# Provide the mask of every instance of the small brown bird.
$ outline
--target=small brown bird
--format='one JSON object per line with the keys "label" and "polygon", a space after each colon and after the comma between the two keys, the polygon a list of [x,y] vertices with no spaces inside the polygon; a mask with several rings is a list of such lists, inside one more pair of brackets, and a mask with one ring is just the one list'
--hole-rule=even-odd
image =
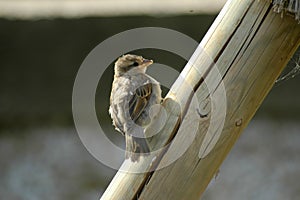
{"label": "small brown bird", "polygon": [[154,62],[151,60],[145,59],[141,56],[128,54],[122,56],[116,61],[114,69],[115,72],[110,99],[110,105],[109,112],[116,130],[125,135],[126,145],[126,152],[125,157],[126,159],[130,158],[133,162],[138,161],[141,155],[145,155],[150,152],[150,150],[145,137],[145,130],[151,121],[149,114],[151,106],[161,103],[161,90],[159,82],[146,74],[146,68]]}

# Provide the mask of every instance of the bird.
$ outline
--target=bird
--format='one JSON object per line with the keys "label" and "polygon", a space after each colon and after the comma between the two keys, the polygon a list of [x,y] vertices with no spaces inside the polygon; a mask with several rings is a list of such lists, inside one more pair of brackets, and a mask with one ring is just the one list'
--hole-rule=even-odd
{"label": "bird", "polygon": [[147,68],[153,63],[154,60],[146,59],[141,56],[131,54],[127,54],[118,58],[114,66],[114,77],[111,90],[109,112],[112,119],[112,122],[116,130],[125,136],[126,151],[125,152],[125,159],[129,159],[133,162],[138,162],[141,156],[149,156],[150,150],[145,134],[145,129],[151,124],[150,110],[153,105],[160,104],[162,100],[160,83],[146,73]]}

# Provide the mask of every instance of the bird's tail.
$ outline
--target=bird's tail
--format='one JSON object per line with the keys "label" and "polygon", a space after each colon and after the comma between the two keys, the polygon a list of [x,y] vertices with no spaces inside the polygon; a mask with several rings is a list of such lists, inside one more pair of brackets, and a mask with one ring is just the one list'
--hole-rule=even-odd
{"label": "bird's tail", "polygon": [[138,162],[141,155],[142,156],[146,155],[151,152],[150,151],[148,144],[145,138],[132,137],[134,136],[127,134],[125,134],[126,144],[126,151],[125,155],[126,159],[130,158],[132,162]]}

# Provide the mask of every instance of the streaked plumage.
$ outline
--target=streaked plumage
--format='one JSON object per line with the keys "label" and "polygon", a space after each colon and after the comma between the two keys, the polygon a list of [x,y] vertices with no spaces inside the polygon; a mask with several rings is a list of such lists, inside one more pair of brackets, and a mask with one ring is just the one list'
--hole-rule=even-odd
{"label": "streaked plumage", "polygon": [[138,161],[142,153],[147,153],[150,151],[146,139],[145,141],[144,131],[151,120],[149,116],[149,111],[152,105],[159,104],[161,101],[161,91],[160,84],[154,79],[145,73],[148,66],[152,64],[153,60],[144,59],[143,57],[135,55],[127,54],[118,59],[115,64],[115,71],[110,100],[110,106],[109,111],[115,128],[125,136],[126,142],[126,158],[130,157],[132,161]]}

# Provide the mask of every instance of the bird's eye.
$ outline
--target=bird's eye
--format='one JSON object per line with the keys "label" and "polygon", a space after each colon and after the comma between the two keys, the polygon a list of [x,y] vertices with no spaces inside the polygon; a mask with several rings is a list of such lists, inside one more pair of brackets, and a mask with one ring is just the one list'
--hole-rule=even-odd
{"label": "bird's eye", "polygon": [[134,66],[138,66],[140,64],[138,62],[134,62],[133,65]]}

